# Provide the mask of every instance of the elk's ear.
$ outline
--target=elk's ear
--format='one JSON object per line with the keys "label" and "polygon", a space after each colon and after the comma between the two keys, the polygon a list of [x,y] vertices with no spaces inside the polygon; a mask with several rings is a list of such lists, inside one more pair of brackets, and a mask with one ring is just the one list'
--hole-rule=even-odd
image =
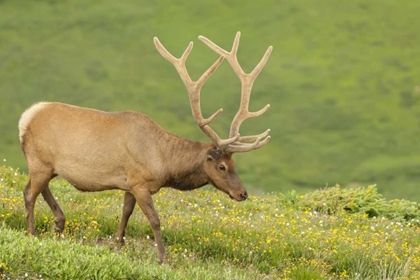
{"label": "elk's ear", "polygon": [[213,161],[218,159],[222,155],[222,151],[220,150],[216,150],[212,149],[207,152],[207,160],[211,160]]}

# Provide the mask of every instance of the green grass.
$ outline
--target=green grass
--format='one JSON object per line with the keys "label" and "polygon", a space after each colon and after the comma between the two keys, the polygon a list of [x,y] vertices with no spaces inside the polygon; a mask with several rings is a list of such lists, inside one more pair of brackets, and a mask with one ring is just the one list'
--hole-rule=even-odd
{"label": "green grass", "polygon": [[[157,255],[150,226],[137,208],[127,228],[126,245],[122,247],[116,245],[113,237],[117,231],[123,197],[121,192],[80,193],[60,179],[54,179],[51,184],[51,190],[66,214],[67,226],[62,234],[52,233],[53,217],[46,203],[39,197],[36,207],[36,223],[37,237],[26,236],[22,190],[28,178],[17,170],[3,166],[0,171],[0,277],[15,279],[236,279],[418,279],[420,275],[420,240],[419,235],[420,211],[418,203],[401,200],[388,201],[379,194],[374,186],[363,188],[341,188],[337,186],[302,195],[295,192],[277,193],[261,196],[251,196],[247,201],[240,203],[232,201],[222,193],[208,188],[183,193],[166,189],[154,195],[154,201],[161,219],[162,233],[172,267],[157,264]],[[373,216],[372,207],[376,210]]]}
{"label": "green grass", "polygon": [[[272,105],[269,111],[258,119],[246,121],[240,134],[254,134],[271,127],[272,139],[270,144],[255,152],[235,155],[239,173],[248,188],[264,191],[313,190],[326,185],[377,185],[380,192],[388,198],[405,198],[420,202],[418,189],[420,177],[420,137],[419,133],[420,117],[420,64],[418,27],[420,23],[418,13],[420,2],[411,0],[327,1],[275,1],[271,0],[234,2],[230,1],[117,1],[106,0],[90,1],[39,1],[5,0],[0,2],[0,146],[0,160],[5,158],[10,165],[26,169],[18,141],[17,122],[24,109],[39,100],[59,101],[106,110],[137,110],[149,115],[164,127],[181,136],[195,140],[207,141],[192,120],[186,92],[174,68],[155,51],[152,39],[156,35],[173,54],[179,56],[191,40],[196,43],[187,64],[193,78],[197,78],[218,57],[196,38],[202,34],[228,49],[237,31],[242,31],[239,60],[247,72],[253,68],[269,45],[275,46],[272,55],[254,86],[250,108],[255,111],[268,103]],[[239,84],[228,64],[224,62],[202,90],[203,113],[207,116],[222,106],[226,110],[214,123],[215,130],[225,136],[238,105]]]}

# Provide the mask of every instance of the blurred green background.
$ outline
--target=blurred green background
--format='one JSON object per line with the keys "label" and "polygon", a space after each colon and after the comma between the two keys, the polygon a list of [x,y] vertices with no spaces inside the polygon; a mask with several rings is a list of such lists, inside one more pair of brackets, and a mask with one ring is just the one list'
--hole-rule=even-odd
{"label": "blurred green background", "polygon": [[[217,59],[217,55],[196,38],[202,34],[226,49],[230,48],[237,30],[242,32],[238,58],[247,73],[258,63],[269,44],[275,48],[266,66],[256,81],[251,100],[251,110],[257,110],[270,102],[271,108],[263,116],[244,122],[241,135],[258,133],[270,127],[272,131],[272,141],[263,148],[252,152],[235,155],[238,171],[245,184],[252,192],[297,190],[301,192],[330,185],[356,186],[376,183],[380,192],[390,198],[406,198],[420,202],[420,15],[420,1],[406,0],[363,0],[343,1],[333,0],[187,1],[106,0],[102,1],[53,1],[1,0],[0,6],[0,160],[7,159],[5,164],[25,170],[25,162],[19,146],[17,125],[20,114],[33,103],[39,101],[58,101],[105,110],[134,110],[146,113],[167,130],[192,140],[208,141],[192,119],[186,91],[173,66],[156,51],[152,39],[156,35],[169,51],[179,57],[191,40],[196,43],[186,66],[195,80]],[[202,88],[202,106],[205,117],[223,106],[224,112],[212,125],[223,137],[227,136],[230,123],[239,105],[240,84],[226,61]]]}

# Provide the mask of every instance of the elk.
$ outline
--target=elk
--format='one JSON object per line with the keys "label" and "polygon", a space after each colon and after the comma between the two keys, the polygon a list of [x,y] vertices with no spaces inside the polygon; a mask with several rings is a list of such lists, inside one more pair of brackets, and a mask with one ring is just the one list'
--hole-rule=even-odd
{"label": "elk", "polygon": [[[177,59],[168,52],[155,36],[154,43],[159,53],[175,67],[186,87],[194,120],[202,131],[211,139],[210,143],[193,142],[177,136],[163,129],[146,115],[134,111],[107,112],[55,102],[42,102],[34,104],[23,113],[19,121],[19,136],[21,145],[28,167],[29,180],[23,193],[26,213],[27,233],[35,235],[34,216],[34,207],[37,196],[41,193],[54,215],[55,231],[62,232],[65,225],[65,216],[49,188],[50,180],[60,175],[78,190],[90,192],[114,189],[125,191],[122,216],[116,238],[122,242],[128,220],[137,203],[148,220],[153,231],[156,245],[159,263],[166,262],[167,258],[162,241],[159,218],[153,204],[152,195],[156,193],[163,187],[169,187],[181,190],[193,190],[209,184],[227,194],[236,201],[243,201],[249,196],[235,170],[235,164],[232,158],[233,153],[255,150],[267,144],[270,139],[269,129],[258,135],[240,137],[239,130],[242,122],[247,119],[260,116],[269,109],[269,104],[257,112],[250,112],[248,108],[252,86],[254,81],[266,63],[272,50],[270,45],[259,63],[251,73],[246,74],[238,63],[237,54],[240,36],[237,32],[231,51],[226,51],[202,35],[198,38],[220,56],[210,68],[196,81],[192,81],[186,69],[185,62],[193,47],[193,42],[189,43],[181,58]],[[228,61],[241,82],[241,96],[240,107],[231,124],[229,138],[221,139],[209,125],[223,110],[218,110],[208,118],[203,117],[200,105],[200,91],[205,82],[224,60]]]}

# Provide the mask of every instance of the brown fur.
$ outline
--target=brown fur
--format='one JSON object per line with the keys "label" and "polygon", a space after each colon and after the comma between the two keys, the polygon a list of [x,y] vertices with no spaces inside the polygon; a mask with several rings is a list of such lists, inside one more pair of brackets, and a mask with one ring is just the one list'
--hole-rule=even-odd
{"label": "brown fur", "polygon": [[19,122],[19,134],[22,148],[28,164],[29,180],[24,192],[27,224],[27,229],[30,234],[35,234],[34,219],[34,207],[37,196],[41,193],[55,215],[56,231],[63,231],[65,223],[64,214],[55,200],[48,186],[49,181],[57,175],[62,176],[80,191],[99,191],[113,189],[119,189],[126,192],[124,200],[123,213],[117,237],[122,243],[125,232],[125,228],[136,202],[148,219],[153,230],[158,249],[159,262],[165,261],[166,256],[161,237],[159,218],[154,208],[151,196],[163,187],[170,187],[182,190],[193,190],[209,183],[239,201],[246,199],[247,194],[235,170],[235,166],[230,153],[224,154],[217,150],[214,144],[194,142],[179,137],[163,129],[147,116],[141,113],[128,111],[111,113],[59,103],[42,102],[34,105],[24,112]]}

